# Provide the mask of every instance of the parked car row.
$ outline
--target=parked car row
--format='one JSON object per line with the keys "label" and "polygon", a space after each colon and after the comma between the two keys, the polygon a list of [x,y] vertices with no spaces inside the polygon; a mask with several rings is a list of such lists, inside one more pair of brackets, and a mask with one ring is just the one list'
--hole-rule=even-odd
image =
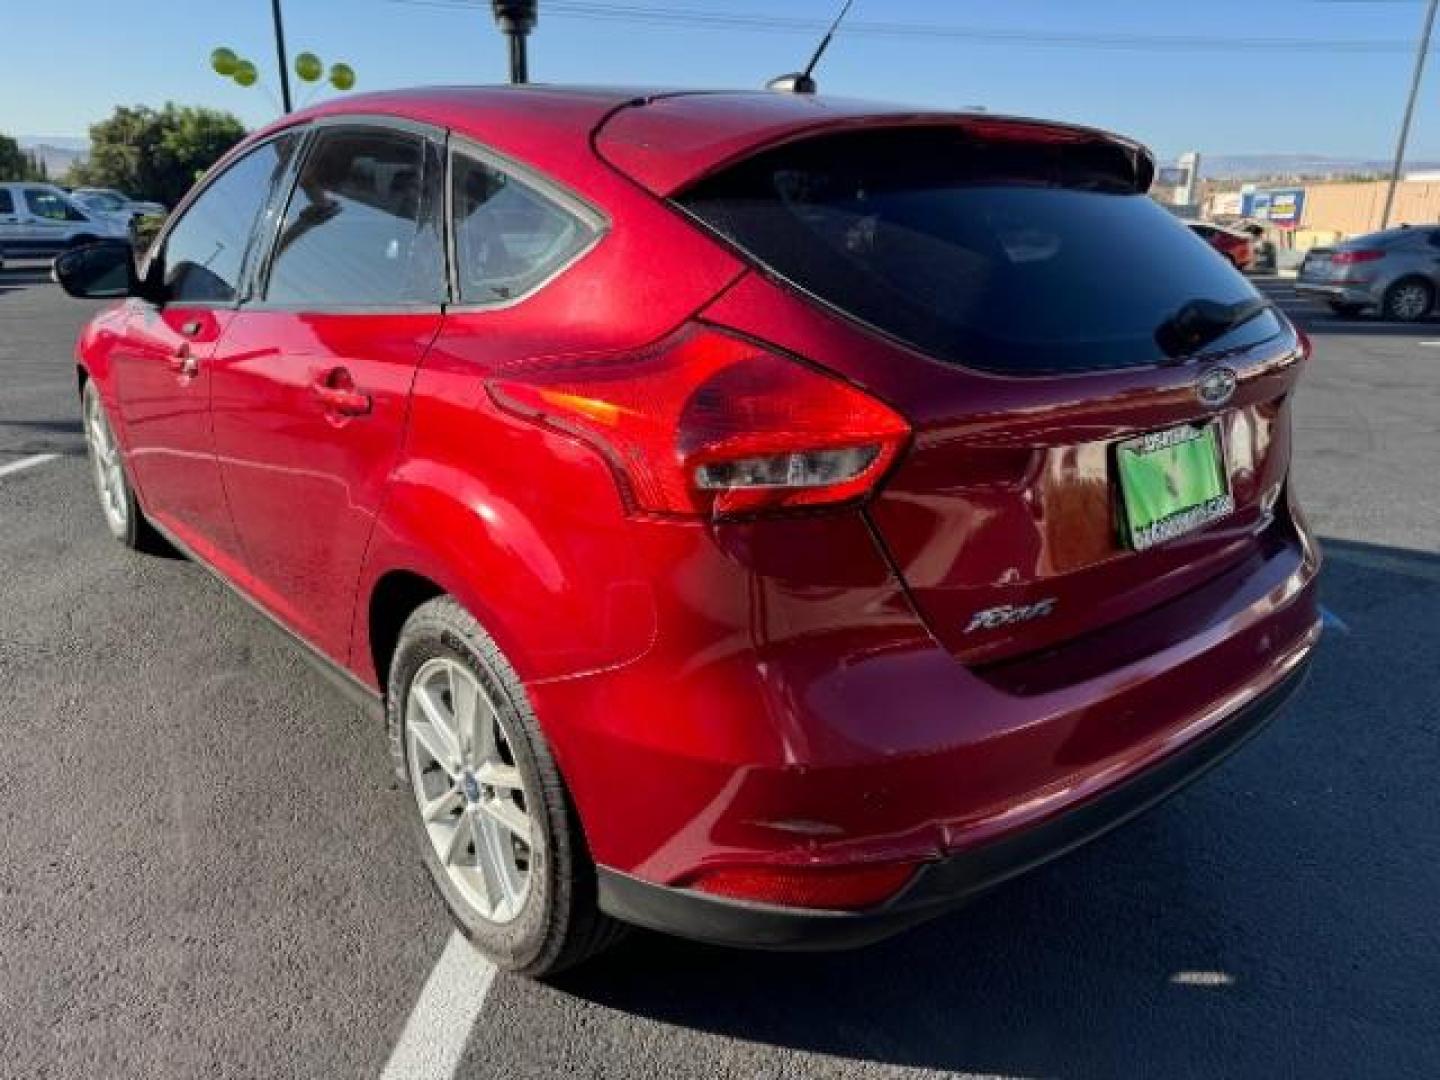
{"label": "parked car row", "polygon": [[75,188],[70,193],[73,200],[87,210],[100,214],[122,217],[128,222],[136,218],[147,216],[163,216],[168,212],[162,204],[150,201],[133,200],[113,188]]}
{"label": "parked car row", "polygon": [[1416,321],[1433,312],[1440,287],[1440,226],[1405,226],[1357,237],[1332,247],[1315,247],[1308,252],[1300,268],[1295,290],[1300,294],[1325,301],[1336,314],[1350,318],[1370,309],[1392,320]]}
{"label": "parked car row", "polygon": [[104,213],[86,207],[62,189],[54,185],[32,182],[0,182],[0,255],[12,257],[50,257],[70,248],[101,240],[128,240],[130,236],[130,216]]}

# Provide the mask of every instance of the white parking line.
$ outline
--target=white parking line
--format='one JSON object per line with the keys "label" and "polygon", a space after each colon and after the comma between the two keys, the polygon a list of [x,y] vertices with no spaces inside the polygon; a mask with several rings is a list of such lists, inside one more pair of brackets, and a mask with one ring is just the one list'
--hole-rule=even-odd
{"label": "white parking line", "polygon": [[1418,342],[1419,346],[1430,347],[1440,347],[1440,340],[1423,340]]}
{"label": "white parking line", "polygon": [[58,458],[59,454],[37,454],[8,463],[0,466],[0,477],[16,473]]}
{"label": "white parking line", "polygon": [[381,1075],[381,1080],[452,1080],[472,1028],[481,1011],[496,972],[494,965],[480,955],[458,931],[453,930],[444,950],[427,980]]}

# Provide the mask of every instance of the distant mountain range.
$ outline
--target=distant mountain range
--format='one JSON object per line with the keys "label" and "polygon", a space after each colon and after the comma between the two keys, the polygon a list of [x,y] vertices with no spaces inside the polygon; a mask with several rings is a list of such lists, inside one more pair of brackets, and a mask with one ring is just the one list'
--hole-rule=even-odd
{"label": "distant mountain range", "polygon": [[[1289,176],[1321,177],[1372,173],[1388,174],[1393,162],[1388,161],[1301,154],[1248,154],[1207,156],[1201,151],[1201,177],[1230,179]],[[1427,171],[1440,168],[1440,161],[1432,159],[1406,160],[1405,172]]]}
{"label": "distant mountain range", "polygon": [[58,180],[78,161],[82,161],[88,156],[89,140],[66,137],[45,137],[21,137],[17,140],[22,149],[34,151],[44,163],[49,174],[53,179]]}

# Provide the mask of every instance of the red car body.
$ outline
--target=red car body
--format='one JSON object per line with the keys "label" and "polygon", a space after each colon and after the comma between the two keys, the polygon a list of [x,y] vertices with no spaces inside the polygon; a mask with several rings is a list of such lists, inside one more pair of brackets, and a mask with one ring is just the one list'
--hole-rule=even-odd
{"label": "red car body", "polygon": [[[1234,395],[1218,409],[1196,398],[1204,361],[1022,376],[939,362],[790,286],[676,205],[672,198],[756,153],[833,132],[960,125],[983,139],[1116,149],[1148,180],[1143,150],[1113,136],[1062,125],[809,100],[791,95],[447,89],[355,97],[300,113],[249,139],[339,116],[402,120],[474,140],[600,210],[604,234],[579,260],[520,303],[480,310],[457,303],[404,312],[278,310],[250,304],[151,308],[131,302],[99,315],[82,335],[78,362],[109,408],[145,514],[377,700],[404,614],[436,593],[453,595],[489,631],[519,673],[573,799],[600,876],[600,906],[623,919],[711,940],[780,945],[862,940],[916,920],[1110,827],[1174,789],[1252,732],[1293,687],[1319,632],[1314,587],[1319,557],[1289,489],[1290,395],[1308,350],[1291,326],[1224,355]],[[627,375],[605,407],[623,417],[634,386],[663,399],[667,373],[754,353],[779,397],[814,395],[819,440],[832,396],[840,425],[867,409],[883,457],[861,486],[822,506],[685,508],[685,499],[630,468],[646,434],[619,449],[560,406],[591,386],[568,360],[613,357]],[[1119,439],[1212,417],[1223,432],[1235,513],[1150,551],[1126,551],[1116,540],[1110,455]]]}

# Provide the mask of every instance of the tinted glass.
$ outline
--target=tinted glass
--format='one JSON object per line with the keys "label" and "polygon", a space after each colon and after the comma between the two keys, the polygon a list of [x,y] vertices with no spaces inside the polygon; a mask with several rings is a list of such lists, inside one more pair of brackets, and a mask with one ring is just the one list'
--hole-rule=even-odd
{"label": "tinted glass", "polygon": [[164,252],[164,274],[167,297],[172,302],[229,302],[237,296],[246,253],[259,212],[266,203],[297,142],[296,136],[283,136],[262,144],[231,165],[197,197],[166,237]]}
{"label": "tinted glass", "polygon": [[114,211],[123,209],[126,204],[118,195],[103,193],[87,193],[79,197],[98,209]]}
{"label": "tinted glass", "polygon": [[420,136],[390,131],[345,129],[322,133],[306,158],[277,240],[266,295],[268,301],[286,305],[326,307],[377,306],[436,303],[443,299],[444,268],[438,200],[439,154]]}
{"label": "tinted glass", "polygon": [[[835,308],[947,361],[1019,374],[1143,365],[1166,359],[1155,337],[1160,325],[1193,299],[1235,304],[1258,297],[1249,284],[1187,227],[1146,196],[1132,193],[1133,162],[1109,144],[1038,144],[982,141],[954,128],[854,133],[818,138],[758,155],[680,196],[682,205],[772,270]],[[1280,325],[1269,317],[1256,322],[1276,332]]]}
{"label": "tinted glass", "polygon": [[457,153],[453,170],[456,255],[461,299],[468,303],[502,302],[525,295],[565,266],[591,243],[597,232],[592,224],[529,185],[474,158]]}
{"label": "tinted glass", "polygon": [[14,202],[11,194],[8,189],[0,189],[0,213],[14,213]]}
{"label": "tinted glass", "polygon": [[27,206],[33,215],[49,220],[65,222],[87,221],[84,214],[60,194],[42,189],[25,189],[24,195]]}

